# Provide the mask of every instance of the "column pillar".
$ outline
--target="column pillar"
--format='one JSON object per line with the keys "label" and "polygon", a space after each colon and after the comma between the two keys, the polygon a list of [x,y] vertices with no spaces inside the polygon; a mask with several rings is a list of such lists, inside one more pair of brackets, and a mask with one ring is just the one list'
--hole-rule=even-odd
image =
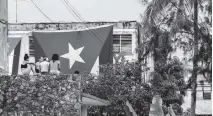
{"label": "column pillar", "polygon": [[86,105],[82,105],[81,108],[81,116],[87,116],[87,112],[88,106]]}

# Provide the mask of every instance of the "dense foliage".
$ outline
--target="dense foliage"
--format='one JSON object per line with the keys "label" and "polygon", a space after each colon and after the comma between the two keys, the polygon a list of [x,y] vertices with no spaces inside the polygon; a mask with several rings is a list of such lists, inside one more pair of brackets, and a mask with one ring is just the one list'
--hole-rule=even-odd
{"label": "dense foliage", "polygon": [[[212,22],[212,0],[198,0],[198,20],[195,20],[194,15],[196,13],[194,9],[194,0],[140,0],[148,6],[143,16],[142,29],[143,27],[142,35],[143,35],[142,39],[143,43],[139,46],[138,51],[142,61],[148,59],[151,53],[154,59],[154,75],[153,81],[157,80],[155,84],[159,85],[161,93],[169,84],[159,84],[163,82],[161,81],[166,81],[170,80],[174,83],[179,86],[174,90],[180,90],[185,83],[182,83],[183,77],[182,73],[183,73],[182,69],[178,65],[174,67],[179,67],[180,71],[175,72],[175,75],[171,76],[172,75],[167,72],[171,70],[166,70],[161,67],[169,67],[171,58],[169,59],[170,55],[178,49],[185,51],[183,55],[186,60],[185,68],[190,68],[189,72],[191,73],[192,68],[192,62],[198,65],[198,67],[193,67],[193,74],[202,74],[210,84],[212,80],[212,60],[211,62],[212,54],[212,36],[211,32]],[[189,80],[188,86],[195,85],[196,81],[196,76],[194,75]],[[196,46],[194,37],[194,33],[198,33],[198,46]],[[195,99],[192,103],[196,103],[196,93],[191,96]],[[197,47],[198,51],[197,55],[194,55],[196,51],[192,49]],[[194,32],[194,26],[198,27],[197,32]],[[179,82],[183,84],[181,86],[178,84]],[[170,90],[174,89],[174,84]],[[161,38],[162,34],[164,36],[162,40]],[[179,100],[175,102],[180,104]],[[172,95],[176,95],[174,91]],[[193,90],[197,89],[195,86]],[[179,76],[176,75],[177,72]],[[183,91],[179,93],[184,93]],[[191,111],[194,112],[194,110]]]}
{"label": "dense foliage", "polygon": [[168,60],[166,65],[161,65],[163,64],[157,66],[155,72],[151,73],[153,77],[151,81],[152,85],[152,89],[153,88],[155,92],[160,93],[165,105],[169,106],[169,104],[175,103],[182,104],[182,100],[181,102],[183,96],[181,95],[185,95],[185,91],[184,89],[186,85],[184,81],[183,69],[182,66],[181,62],[179,60],[174,58],[175,59],[172,59]]}
{"label": "dense foliage", "polygon": [[153,0],[149,1],[145,0],[140,1],[147,3],[147,8],[143,16],[142,26],[143,30],[142,33],[143,45],[138,49],[143,49],[143,46],[146,46],[146,51],[153,51],[153,46],[145,44],[150,42],[149,41],[153,40],[152,38],[159,34],[159,30],[160,31],[168,32],[169,39],[173,48],[173,51],[180,48],[185,52],[185,57],[189,63],[192,59],[196,59],[199,65],[198,70],[198,74],[202,74],[211,83],[211,71],[212,71],[211,67],[212,63],[211,64],[212,54],[212,35],[211,31],[212,23],[212,0],[198,0],[198,6],[199,10],[198,19],[198,32],[198,55],[193,57],[194,37],[194,29],[193,22],[194,24],[193,9],[193,4],[194,0],[172,0],[174,1],[168,0]]}
{"label": "dense foliage", "polygon": [[[154,63],[154,71],[150,73],[152,74],[150,76],[151,80],[150,80],[152,85],[151,87],[154,92],[154,94],[160,94],[163,100],[164,109],[167,109],[170,104],[176,104],[177,108],[179,112],[174,112],[177,114],[182,114],[182,111],[180,107],[183,101],[183,97],[185,94],[185,87],[186,85],[184,79],[184,68],[183,64],[179,59],[175,57],[171,58],[170,55],[174,49],[172,46],[169,32],[165,30],[164,31],[159,28],[155,27],[152,27],[152,29],[151,33],[153,34],[150,39],[145,41],[138,50],[139,54],[141,54],[141,61],[146,60],[146,58],[150,55],[148,54],[152,54]],[[172,109],[175,110],[177,109]]]}
{"label": "dense foliage", "polygon": [[77,116],[78,110],[73,107],[78,107],[74,104],[78,104],[78,98],[80,94],[79,91],[80,93],[78,86],[78,82],[72,80],[71,76],[67,75],[56,76],[52,75],[45,75],[43,76],[32,76],[34,77],[28,76],[1,76],[0,79],[0,115],[8,115],[12,116],[14,115],[18,115],[22,116],[32,114],[39,116],[52,116],[56,114],[59,115],[68,115]]}
{"label": "dense foliage", "polygon": [[83,92],[91,94],[103,99],[110,101],[110,106],[104,107],[91,107],[89,110],[89,115],[92,116],[101,116],[105,114],[105,115],[110,116],[131,116],[132,114],[128,107],[127,108],[126,102],[129,101],[137,115],[140,116],[146,116],[148,115],[151,102],[152,98],[152,93],[151,89],[148,84],[145,84],[140,81],[142,77],[141,76],[141,70],[137,70],[142,66],[138,63],[131,63],[124,61],[123,62],[114,64],[115,65],[107,65],[100,67],[102,68],[102,72],[97,76],[91,76],[86,79],[86,82],[84,86]]}

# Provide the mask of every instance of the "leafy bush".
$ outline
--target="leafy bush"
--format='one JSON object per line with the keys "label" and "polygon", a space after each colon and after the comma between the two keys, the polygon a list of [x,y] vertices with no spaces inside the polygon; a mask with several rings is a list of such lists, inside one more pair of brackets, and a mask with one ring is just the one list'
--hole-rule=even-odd
{"label": "leafy bush", "polygon": [[80,92],[78,87],[78,83],[77,81],[73,81],[71,77],[68,75],[62,75],[58,76],[50,75],[46,75],[42,76],[32,76],[34,77],[28,76],[1,76],[0,79],[0,115],[26,115],[33,114],[39,116],[47,116],[60,115],[58,114],[64,115],[68,115],[77,116],[78,111],[75,107],[74,109],[75,104],[78,104],[78,97],[80,96]]}
{"label": "leafy bush", "polygon": [[168,60],[166,64],[162,64],[158,66],[156,66],[156,68],[155,72],[153,72],[152,76],[152,80],[151,82],[153,86],[154,91],[161,94],[161,96],[167,106],[169,106],[169,104],[177,103],[181,105],[183,101],[182,100],[183,95],[185,95],[185,88],[186,84],[184,80],[184,70],[183,65],[178,59],[174,58],[175,59],[168,59]]}
{"label": "leafy bush", "polygon": [[89,75],[91,76],[86,76],[83,91],[85,93],[91,94],[100,98],[110,101],[110,106],[104,107],[103,106],[99,107],[93,107],[89,108],[89,112],[88,112],[90,116],[101,116],[105,114],[105,116],[130,116],[131,112],[127,106],[125,101],[129,101],[137,115],[140,116],[146,116],[149,114],[149,110],[152,99],[152,93],[151,89],[148,84],[142,83],[141,78],[142,80],[141,73],[142,72],[140,69],[142,64],[138,63],[130,63],[126,61],[124,61],[124,62],[102,66],[101,67],[102,71],[99,75],[95,76]]}

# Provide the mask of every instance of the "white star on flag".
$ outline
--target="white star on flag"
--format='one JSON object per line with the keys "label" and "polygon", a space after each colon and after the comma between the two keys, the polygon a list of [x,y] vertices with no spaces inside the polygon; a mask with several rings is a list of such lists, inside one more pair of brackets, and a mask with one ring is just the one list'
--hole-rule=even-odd
{"label": "white star on flag", "polygon": [[69,52],[66,54],[59,56],[61,57],[69,59],[70,70],[71,68],[75,62],[76,61],[83,63],[85,63],[83,59],[82,59],[80,55],[82,51],[84,48],[84,47],[79,48],[76,50],[74,49],[70,43],[68,43],[69,48]]}

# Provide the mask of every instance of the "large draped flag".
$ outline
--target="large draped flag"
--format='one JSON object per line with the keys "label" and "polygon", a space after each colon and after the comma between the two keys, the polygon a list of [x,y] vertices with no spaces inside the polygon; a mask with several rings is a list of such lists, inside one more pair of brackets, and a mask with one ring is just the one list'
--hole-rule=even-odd
{"label": "large draped flag", "polygon": [[17,37],[19,36],[15,37],[8,37],[8,41],[9,47],[8,54],[9,58],[8,56],[9,60],[9,73],[15,75],[19,74],[18,73],[19,63],[20,54],[21,42],[21,37]]}
{"label": "large draped flag", "polygon": [[100,70],[99,69],[99,65],[110,63],[113,63],[113,47],[112,42],[113,26],[112,25],[108,26],[102,26],[100,27],[83,30],[77,31],[47,31],[33,32],[34,43],[35,47],[35,53],[36,59],[41,56],[45,56],[51,59],[52,55],[56,53],[60,56],[61,66],[61,72],[67,74],[73,73],[74,71],[78,71],[82,72],[85,71],[95,73]]}

